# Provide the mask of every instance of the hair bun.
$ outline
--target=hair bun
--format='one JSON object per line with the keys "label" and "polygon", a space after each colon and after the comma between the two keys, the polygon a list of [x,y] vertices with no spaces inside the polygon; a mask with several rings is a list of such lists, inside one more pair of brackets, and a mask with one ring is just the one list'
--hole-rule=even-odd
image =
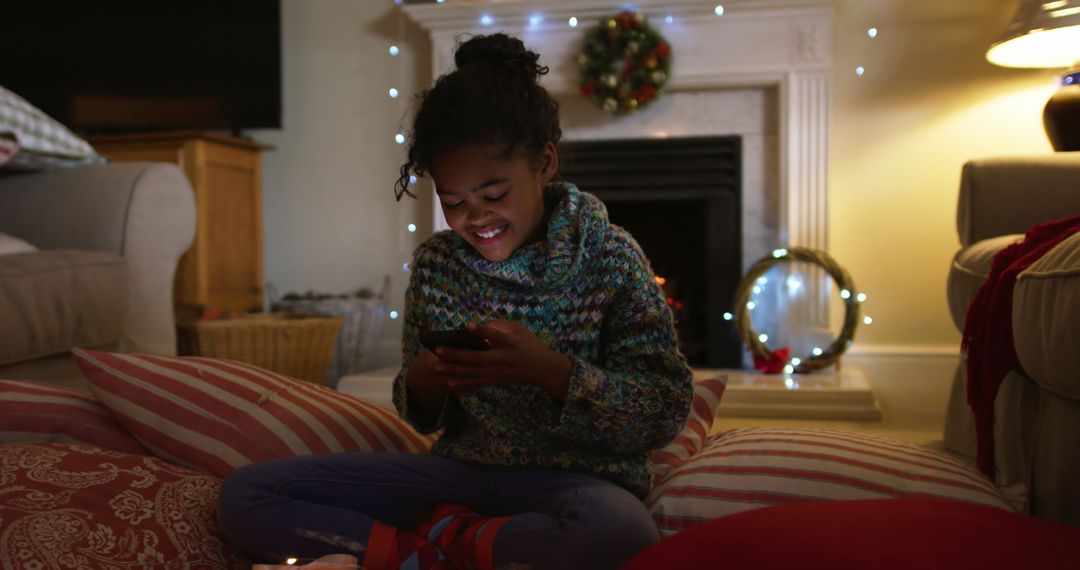
{"label": "hair bun", "polygon": [[548,67],[538,65],[539,54],[527,49],[521,40],[501,33],[475,36],[460,45],[455,54],[455,63],[458,70],[473,66],[483,66],[522,74],[534,80],[548,72]]}

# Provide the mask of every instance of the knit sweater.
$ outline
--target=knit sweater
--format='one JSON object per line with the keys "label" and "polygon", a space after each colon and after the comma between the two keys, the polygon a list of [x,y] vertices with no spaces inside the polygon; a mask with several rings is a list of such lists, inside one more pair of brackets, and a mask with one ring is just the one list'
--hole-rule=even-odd
{"label": "knit sweater", "polygon": [[[465,462],[498,466],[535,466],[572,470],[607,479],[643,497],[650,483],[649,452],[670,442],[686,423],[692,398],[692,373],[678,348],[671,311],[643,252],[627,231],[608,222],[606,210],[600,200],[568,184],[550,184],[544,191],[550,219],[545,240],[524,246],[500,263],[486,260],[469,243],[449,230],[434,234],[415,251],[406,299],[402,348],[403,366],[394,383],[394,402],[400,414],[422,433],[444,430],[431,452]],[[404,381],[412,360],[421,350],[418,338],[421,331],[462,328],[469,321],[487,322],[494,320],[516,321],[535,333],[547,346],[569,357],[572,364],[567,392],[562,402],[534,385],[494,385],[448,396],[437,418],[431,417],[414,404]]]}

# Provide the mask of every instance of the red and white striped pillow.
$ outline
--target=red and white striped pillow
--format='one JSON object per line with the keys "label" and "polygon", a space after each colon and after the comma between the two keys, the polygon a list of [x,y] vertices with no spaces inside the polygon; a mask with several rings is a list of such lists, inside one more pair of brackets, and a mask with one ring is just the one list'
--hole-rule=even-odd
{"label": "red and white striped pillow", "polygon": [[920,497],[949,499],[1012,510],[1006,496],[978,471],[940,452],[914,444],[859,433],[819,429],[736,428],[711,437],[702,451],[677,468],[663,481],[652,489],[646,501],[662,534],[672,534],[698,522],[763,507],[809,501]]}
{"label": "red and white striped pillow", "polygon": [[223,477],[242,465],[276,458],[335,452],[401,452],[420,453],[428,451],[434,438],[419,435],[390,410],[329,389],[238,362],[200,357],[167,357],[73,349],[73,353],[95,396],[137,439],[161,458]]}
{"label": "red and white striped pillow", "polygon": [[65,442],[79,442],[115,451],[137,454],[149,454],[148,450],[133,437],[89,394],[66,388],[52,386],[31,381],[0,380],[0,443]]}
{"label": "red and white striped pillow", "polygon": [[696,381],[694,385],[694,393],[689,417],[683,429],[675,439],[663,448],[651,453],[653,486],[660,484],[668,476],[670,472],[698,453],[704,446],[711,432],[715,417],[715,413],[726,387],[727,375],[722,375],[717,377]]}

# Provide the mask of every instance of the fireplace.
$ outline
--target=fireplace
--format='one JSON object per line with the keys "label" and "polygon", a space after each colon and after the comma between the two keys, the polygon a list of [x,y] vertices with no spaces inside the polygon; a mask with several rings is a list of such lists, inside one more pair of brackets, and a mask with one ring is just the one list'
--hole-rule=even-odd
{"label": "fireplace", "polygon": [[664,139],[624,139],[565,142],[561,177],[604,201],[612,222],[628,230],[642,247],[673,312],[682,351],[693,366],[735,368],[741,364],[741,348],[732,324],[721,317],[728,310],[741,272],[741,139],[735,136]]}

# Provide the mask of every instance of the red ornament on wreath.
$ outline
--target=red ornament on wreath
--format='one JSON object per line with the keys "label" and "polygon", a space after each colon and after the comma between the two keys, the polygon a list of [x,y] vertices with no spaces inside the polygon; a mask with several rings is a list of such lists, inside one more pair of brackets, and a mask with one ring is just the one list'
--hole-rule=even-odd
{"label": "red ornament on wreath", "polygon": [[611,114],[624,114],[640,109],[659,97],[670,76],[672,54],[670,44],[652,27],[640,12],[624,11],[603,20],[585,32],[583,49],[576,59],[581,73],[580,94]]}

